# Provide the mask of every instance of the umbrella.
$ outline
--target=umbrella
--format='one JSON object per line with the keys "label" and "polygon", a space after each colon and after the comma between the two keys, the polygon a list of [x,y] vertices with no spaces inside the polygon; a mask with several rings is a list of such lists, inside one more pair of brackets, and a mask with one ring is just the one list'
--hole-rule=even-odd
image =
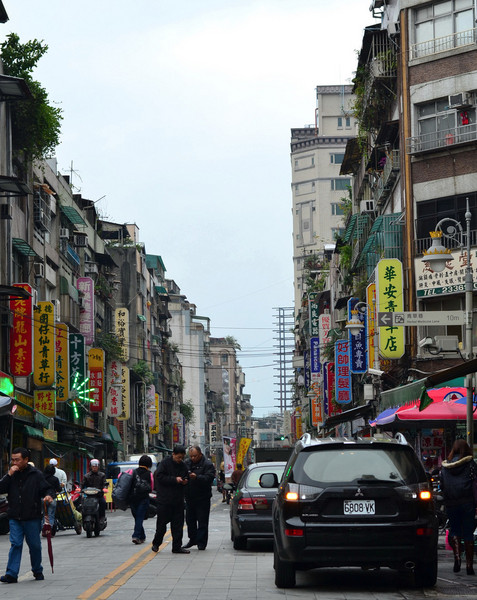
{"label": "umbrella", "polygon": [[47,502],[44,500],[44,524],[42,528],[42,536],[47,538],[48,552],[52,573],[54,572],[53,566],[54,564],[53,555],[51,529],[51,525],[49,521]]}
{"label": "umbrella", "polygon": [[[433,421],[466,420],[466,413],[467,409],[465,396],[466,392],[466,388],[442,388],[435,390],[429,390],[428,394],[436,401],[420,412],[418,405],[399,412],[397,416],[397,421]],[[477,419],[477,415],[474,411],[474,420]]]}

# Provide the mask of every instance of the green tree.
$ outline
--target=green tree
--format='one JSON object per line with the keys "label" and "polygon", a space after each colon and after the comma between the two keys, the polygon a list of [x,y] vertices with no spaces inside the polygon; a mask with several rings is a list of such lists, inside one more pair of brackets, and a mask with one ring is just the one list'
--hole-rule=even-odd
{"label": "green tree", "polygon": [[26,81],[33,96],[32,100],[16,102],[11,104],[13,151],[19,155],[23,154],[26,159],[39,159],[44,158],[52,154],[58,144],[61,130],[62,110],[51,105],[46,91],[39,82],[33,79],[31,74],[41,57],[47,52],[48,48],[42,41],[34,40],[21,44],[18,34],[10,33],[0,47],[3,66],[6,75],[22,78]]}

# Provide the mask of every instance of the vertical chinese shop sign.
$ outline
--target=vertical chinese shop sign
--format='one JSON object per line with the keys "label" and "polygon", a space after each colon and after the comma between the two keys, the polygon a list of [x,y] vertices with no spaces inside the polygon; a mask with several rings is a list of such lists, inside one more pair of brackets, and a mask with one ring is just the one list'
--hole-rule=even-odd
{"label": "vertical chinese shop sign", "polygon": [[56,371],[56,400],[59,402],[63,402],[68,400],[69,388],[69,353],[68,330],[68,325],[61,323],[56,323],[56,330],[55,351]]}
{"label": "vertical chinese shop sign", "polygon": [[103,410],[104,378],[104,350],[97,348],[91,348],[88,353],[88,364],[90,381],[89,382],[89,386],[93,391],[90,392],[90,397],[94,401],[90,404],[89,408],[91,412],[99,412]]}
{"label": "vertical chinese shop sign", "polygon": [[55,393],[54,389],[43,389],[46,388],[53,388],[56,382],[55,363],[55,329],[54,306],[52,302],[38,302],[34,312],[34,358],[33,381],[35,386],[42,389],[34,391],[34,406],[37,411],[48,417],[55,417]]}
{"label": "vertical chinese shop sign", "polygon": [[[397,259],[383,259],[378,262],[377,269],[377,312],[402,312],[404,308],[403,293],[403,274],[402,263]],[[387,327],[379,327],[379,354],[383,357],[389,359],[396,359],[402,357],[404,353],[404,327],[393,326]]]}
{"label": "vertical chinese shop sign", "polygon": [[[367,369],[366,339],[367,337],[367,321],[366,314],[358,310],[357,315],[363,327],[357,335],[353,335],[349,331],[350,351],[350,367],[352,373],[365,373]],[[348,301],[348,319],[351,319],[353,310],[360,300],[357,298],[350,298]]]}
{"label": "vertical chinese shop sign", "polygon": [[121,365],[121,379],[120,400],[119,413],[117,416],[117,420],[128,420],[130,417],[130,373],[129,368],[124,365]]}
{"label": "vertical chinese shop sign", "polygon": [[76,374],[78,372],[78,380],[82,383],[86,377],[85,344],[85,340],[83,335],[79,333],[70,333],[69,338],[69,369],[70,381],[74,382]]}
{"label": "vertical chinese shop sign", "polygon": [[34,360],[33,381],[36,386],[41,388],[53,387],[56,382],[55,375],[55,332],[54,305],[50,302],[38,302],[34,313]]}
{"label": "vertical chinese shop sign", "polygon": [[31,294],[28,299],[14,298],[10,299],[10,309],[13,314],[13,326],[10,337],[10,371],[13,376],[24,377],[28,376],[32,373],[33,367],[33,312],[32,289],[29,284],[18,283],[13,286],[22,288]]}
{"label": "vertical chinese shop sign", "polygon": [[125,363],[129,358],[129,313],[128,309],[124,308],[117,308],[115,311],[115,332],[122,349],[122,359]]}
{"label": "vertical chinese shop sign", "polygon": [[107,405],[107,412],[109,417],[117,418],[120,413],[121,401],[121,391],[122,387],[121,382],[121,363],[116,360],[112,360],[108,371],[108,385],[107,396],[108,400]]}
{"label": "vertical chinese shop sign", "polygon": [[83,304],[80,313],[80,319],[79,330],[85,337],[86,344],[91,346],[94,342],[94,329],[95,307],[94,284],[93,280],[89,277],[79,277],[77,280],[77,290],[83,294]]}
{"label": "vertical chinese shop sign", "polygon": [[351,402],[352,397],[351,378],[350,364],[349,345],[350,347],[349,341],[339,340],[335,344],[335,385],[336,395],[335,399],[338,404],[347,404]]}

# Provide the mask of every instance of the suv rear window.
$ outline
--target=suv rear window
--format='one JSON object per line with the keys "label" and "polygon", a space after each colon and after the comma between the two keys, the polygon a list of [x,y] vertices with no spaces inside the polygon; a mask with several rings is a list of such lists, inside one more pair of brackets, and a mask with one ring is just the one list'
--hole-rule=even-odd
{"label": "suv rear window", "polygon": [[363,448],[356,447],[323,449],[300,452],[293,467],[293,473],[290,481],[307,485],[314,485],[350,482],[371,483],[375,481],[382,481],[409,485],[419,483],[423,478],[422,468],[413,454],[406,451],[406,447],[393,446],[389,448],[379,448],[375,447]]}

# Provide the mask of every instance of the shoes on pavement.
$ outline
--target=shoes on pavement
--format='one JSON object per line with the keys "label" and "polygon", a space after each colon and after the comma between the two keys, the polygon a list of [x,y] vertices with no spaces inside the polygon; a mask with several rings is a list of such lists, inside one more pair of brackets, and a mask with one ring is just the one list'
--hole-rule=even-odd
{"label": "shoes on pavement", "polygon": [[159,549],[159,546],[153,543],[151,547],[151,549],[152,551],[157,553]]}
{"label": "shoes on pavement", "polygon": [[17,583],[17,577],[14,577],[10,575],[7,574],[0,577],[0,581],[3,583]]}
{"label": "shoes on pavement", "polygon": [[184,548],[180,548],[178,549],[174,549],[173,548],[172,553],[186,554],[190,554],[190,550]]}
{"label": "shoes on pavement", "polygon": [[142,543],[140,539],[136,538],[132,538],[132,543],[136,544],[140,544]]}
{"label": "shoes on pavement", "polygon": [[188,543],[181,547],[187,549],[192,547],[196,545],[196,543],[194,543],[191,541],[188,542]]}
{"label": "shoes on pavement", "polygon": [[139,542],[141,544],[145,542],[145,539],[140,539]]}
{"label": "shoes on pavement", "polygon": [[38,580],[43,580],[45,579],[43,573],[44,572],[35,572],[37,573],[33,573],[35,579]]}
{"label": "shoes on pavement", "polygon": [[198,545],[198,550],[205,550],[206,548],[206,546],[204,545]]}

